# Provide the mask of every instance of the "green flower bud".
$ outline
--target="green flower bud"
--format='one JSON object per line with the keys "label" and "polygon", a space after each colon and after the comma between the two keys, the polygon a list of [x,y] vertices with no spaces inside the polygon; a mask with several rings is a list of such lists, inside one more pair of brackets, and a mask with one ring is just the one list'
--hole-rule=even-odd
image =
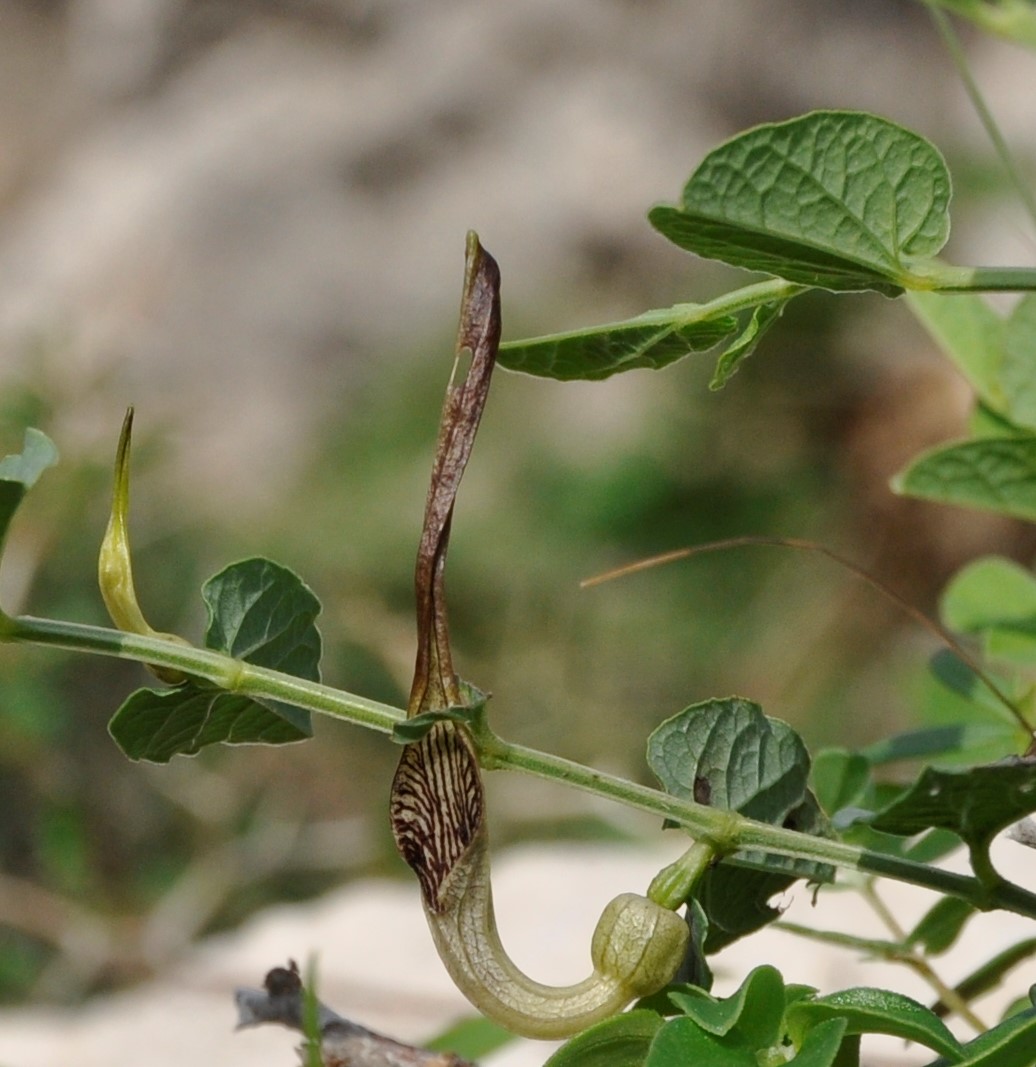
{"label": "green flower bud", "polygon": [[[133,412],[132,406],[127,411],[120,436],[115,465],[113,496],[110,517],[99,555],[98,575],[101,594],[113,624],[123,632],[166,639],[184,644],[189,644],[178,636],[155,631],[146,621],[138,604],[133,577],[129,544],[127,519],[129,502],[129,459]],[[171,668],[149,665],[148,669],[163,682],[175,685],[186,681],[186,676],[181,672]]]}
{"label": "green flower bud", "polygon": [[646,897],[626,892],[608,903],[599,920],[592,939],[591,955],[595,971],[618,980],[632,999],[649,995],[664,987],[672,980],[685,956],[689,940],[688,925],[680,916]]}

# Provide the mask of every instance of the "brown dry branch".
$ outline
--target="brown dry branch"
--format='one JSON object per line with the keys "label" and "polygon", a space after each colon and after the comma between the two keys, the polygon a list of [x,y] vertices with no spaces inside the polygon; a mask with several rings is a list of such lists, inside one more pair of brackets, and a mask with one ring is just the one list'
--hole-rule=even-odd
{"label": "brown dry branch", "polygon": [[[410,1045],[372,1031],[345,1018],[323,1003],[318,1002],[316,1016],[321,1042],[320,1052],[324,1067],[477,1067],[453,1053],[434,1051]],[[234,993],[239,1015],[238,1029],[275,1022],[305,1034],[305,991],[297,964],[292,959],[287,967],[275,967],[266,974],[263,990],[247,988],[239,989]],[[307,1063],[304,1047],[300,1051],[301,1063]]]}

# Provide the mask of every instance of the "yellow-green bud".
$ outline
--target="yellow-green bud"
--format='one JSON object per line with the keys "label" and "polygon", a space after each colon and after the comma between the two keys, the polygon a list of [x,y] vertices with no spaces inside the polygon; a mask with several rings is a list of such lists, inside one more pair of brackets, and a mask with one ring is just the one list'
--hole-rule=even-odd
{"label": "yellow-green bud", "polygon": [[[132,406],[127,411],[120,436],[115,465],[112,505],[108,524],[99,554],[98,569],[99,586],[106,607],[114,625],[123,632],[166,639],[184,644],[189,644],[178,636],[155,631],[146,621],[140,609],[135,591],[129,545],[127,521],[129,501],[129,459],[133,412]],[[161,680],[169,684],[181,684],[187,677],[178,670],[149,664],[149,669]]]}

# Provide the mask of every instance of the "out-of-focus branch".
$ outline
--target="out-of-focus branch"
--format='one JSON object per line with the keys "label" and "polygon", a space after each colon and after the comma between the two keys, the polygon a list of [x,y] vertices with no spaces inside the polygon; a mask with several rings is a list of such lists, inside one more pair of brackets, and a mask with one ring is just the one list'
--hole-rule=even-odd
{"label": "out-of-focus branch", "polygon": [[[372,1031],[345,1018],[324,1004],[317,1002],[316,1026],[320,1034],[323,1067],[476,1067],[470,1062],[450,1053],[432,1051],[403,1043]],[[263,990],[243,988],[234,992],[239,1015],[238,1029],[274,1022],[305,1034],[306,995],[296,962],[289,960],[289,967],[274,967],[265,977]]]}

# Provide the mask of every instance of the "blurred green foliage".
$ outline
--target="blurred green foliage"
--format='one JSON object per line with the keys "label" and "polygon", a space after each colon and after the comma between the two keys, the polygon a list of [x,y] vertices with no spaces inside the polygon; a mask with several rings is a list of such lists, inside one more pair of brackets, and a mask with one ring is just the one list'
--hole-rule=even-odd
{"label": "blurred green foliage", "polygon": [[[720,553],[582,591],[578,581],[631,560],[698,542],[753,533],[817,538],[884,574],[909,598],[929,609],[955,559],[925,542],[925,527],[914,522],[910,543],[899,540],[906,501],[871,514],[860,498],[854,463],[884,371],[880,360],[865,370],[860,339],[845,345],[860,313],[828,297],[798,299],[730,389],[709,393],[709,358],[604,383],[562,385],[498,372],[477,448],[458,502],[450,560],[450,607],[459,670],[493,695],[489,714],[505,736],[647,780],[642,740],[663,719],[695,700],[737,692],[816,739],[865,743],[902,721],[925,657],[896,641],[905,620],[828,561],[762,548]],[[327,721],[316,724],[320,743],[276,749],[222,749],[160,769],[126,763],[105,733],[106,720],[143,675],[131,664],[0,645],[0,862],[0,920],[14,935],[0,965],[0,997],[74,998],[148,972],[198,933],[232,924],[272,900],[306,897],[358,872],[399,870],[384,824],[385,800],[398,751],[384,739]],[[205,578],[235,557],[263,553],[296,570],[323,600],[324,677],[340,687],[397,705],[405,702],[413,656],[412,569],[451,342],[446,334],[357,369],[326,421],[298,428],[306,440],[292,490],[259,518],[211,520],[218,507],[154,487],[170,447],[166,428],[138,415],[131,521],[138,591],[153,625],[198,640],[205,624],[197,591]],[[29,386],[6,393],[0,423],[4,451],[17,446],[26,423],[52,433],[64,453],[15,522],[5,580],[26,595],[13,610],[94,623],[105,622],[93,574],[108,507],[111,457],[122,411],[111,411],[111,440],[82,455],[65,445],[41,394]],[[498,815],[497,838],[613,832],[570,796],[568,806],[527,803],[520,816]],[[47,919],[29,923],[14,905],[19,890],[51,893]],[[100,948],[84,951],[65,936],[85,916],[103,932]],[[915,332],[903,308],[863,297],[867,314]]]}

